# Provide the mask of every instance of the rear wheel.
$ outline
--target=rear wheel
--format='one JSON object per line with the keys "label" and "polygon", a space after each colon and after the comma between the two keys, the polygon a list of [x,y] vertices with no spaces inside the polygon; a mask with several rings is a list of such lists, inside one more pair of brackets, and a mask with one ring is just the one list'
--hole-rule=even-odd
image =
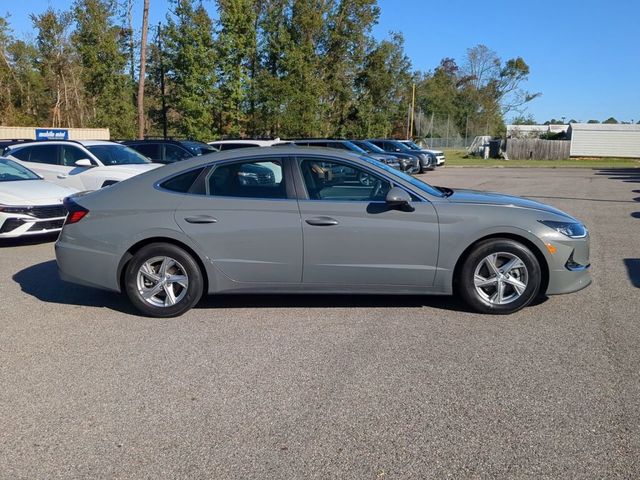
{"label": "rear wheel", "polygon": [[144,314],[155,317],[173,317],[181,315],[193,307],[201,298],[203,291],[203,281],[202,274],[195,260],[185,251],[181,248],[171,244],[156,243],[145,246],[136,253],[126,267],[124,280],[126,293],[134,306]]}
{"label": "rear wheel", "polygon": [[525,245],[510,239],[489,239],[478,244],[467,257],[459,273],[458,281],[459,291],[466,303],[476,310],[483,313],[504,314],[512,313],[528,305],[537,295],[540,288],[542,277],[540,265],[536,257]]}

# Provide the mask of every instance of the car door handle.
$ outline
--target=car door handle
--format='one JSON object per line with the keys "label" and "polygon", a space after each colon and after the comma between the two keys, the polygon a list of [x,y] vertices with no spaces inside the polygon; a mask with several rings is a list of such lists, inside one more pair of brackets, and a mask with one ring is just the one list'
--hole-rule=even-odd
{"label": "car door handle", "polygon": [[217,223],[218,220],[214,217],[206,215],[200,215],[202,216],[187,217],[186,216],[185,221],[192,224],[206,224]]}
{"label": "car door handle", "polygon": [[66,174],[58,174],[57,177],[59,179],[64,179],[68,177],[68,175]]}
{"label": "car door handle", "polygon": [[324,216],[316,217],[309,218],[305,220],[307,224],[314,226],[333,226],[338,225],[339,222],[335,219],[330,217]]}

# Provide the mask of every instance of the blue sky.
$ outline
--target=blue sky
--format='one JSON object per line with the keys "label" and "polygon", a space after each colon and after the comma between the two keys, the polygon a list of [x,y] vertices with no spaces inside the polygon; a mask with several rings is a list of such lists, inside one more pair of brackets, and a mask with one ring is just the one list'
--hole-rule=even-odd
{"label": "blue sky", "polygon": [[[542,92],[543,96],[530,103],[528,110],[539,121],[564,117],[577,120],[602,119],[613,116],[620,120],[640,120],[640,0],[562,0],[558,2],[536,2],[449,0],[379,0],[382,18],[374,30],[375,37],[382,38],[390,31],[403,32],[406,42],[406,51],[415,69],[432,70],[443,57],[452,57],[460,61],[469,47],[482,43],[495,50],[502,59],[522,56],[531,68],[530,78],[526,86],[528,90]],[[71,0],[0,0],[0,15],[8,11],[15,34],[33,35],[28,14],[41,12],[49,6],[61,9],[71,4]],[[164,18],[169,0],[151,0],[151,20],[156,23]],[[204,0],[214,15],[213,2]],[[136,0],[139,8],[143,1]]]}

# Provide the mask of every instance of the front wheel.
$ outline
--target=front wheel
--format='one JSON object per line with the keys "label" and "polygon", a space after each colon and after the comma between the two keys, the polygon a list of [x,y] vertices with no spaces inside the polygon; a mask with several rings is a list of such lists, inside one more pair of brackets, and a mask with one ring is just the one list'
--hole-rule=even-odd
{"label": "front wheel", "polygon": [[144,314],[154,317],[173,317],[181,315],[193,307],[202,296],[204,283],[201,271],[194,259],[180,247],[171,244],[161,243],[156,243],[145,246],[138,251],[127,265],[124,279],[126,292],[133,305]]}
{"label": "front wheel", "polygon": [[524,245],[511,239],[489,239],[478,244],[469,254],[465,260],[457,279],[460,294],[467,304],[480,313],[506,314],[512,313],[528,305],[538,294],[542,281],[542,277],[540,265],[535,255]]}

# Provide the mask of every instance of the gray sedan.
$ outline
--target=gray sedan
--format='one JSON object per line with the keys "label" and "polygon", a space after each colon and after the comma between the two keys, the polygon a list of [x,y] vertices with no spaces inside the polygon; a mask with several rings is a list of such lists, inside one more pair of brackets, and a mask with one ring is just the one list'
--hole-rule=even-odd
{"label": "gray sedan", "polygon": [[207,293],[429,294],[461,296],[476,311],[505,315],[524,307],[539,295],[569,293],[585,287],[591,282],[589,270],[589,238],[587,229],[569,214],[535,201],[507,195],[434,187],[365,156],[330,149],[286,147],[275,149],[243,149],[202,156],[157,169],[93,193],[67,198],[68,217],[55,248],[62,280],[125,293],[143,314],[160,317],[178,316],[191,308]]}

